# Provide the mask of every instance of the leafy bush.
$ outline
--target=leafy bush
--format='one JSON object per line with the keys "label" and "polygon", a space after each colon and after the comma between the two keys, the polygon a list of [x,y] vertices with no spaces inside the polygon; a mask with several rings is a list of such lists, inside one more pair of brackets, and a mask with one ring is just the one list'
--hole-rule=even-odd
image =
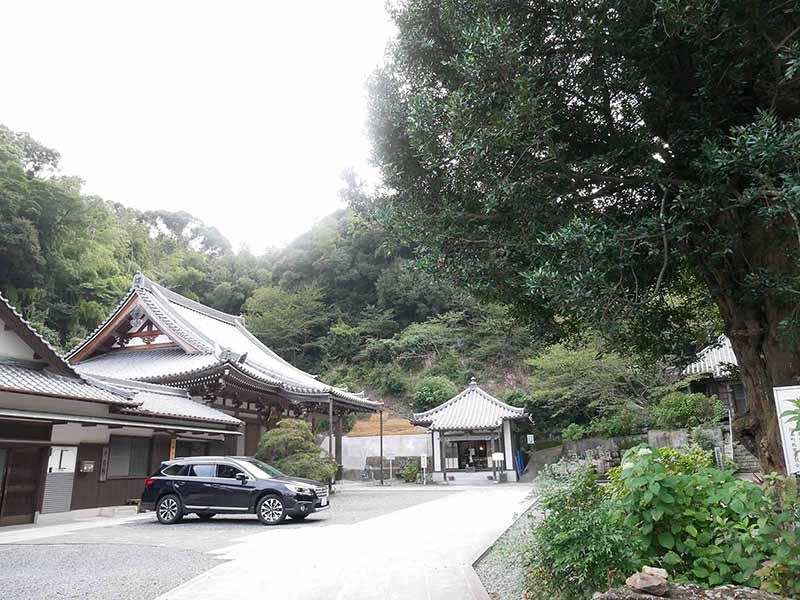
{"label": "leafy bush", "polygon": [[616,413],[608,416],[592,420],[588,427],[592,434],[597,436],[606,438],[624,436],[639,434],[648,427],[649,423],[648,414],[643,411],[634,411],[623,409]]}
{"label": "leafy bush", "polygon": [[698,393],[674,392],[665,396],[653,409],[654,424],[663,429],[674,429],[692,427],[700,425],[717,423],[728,414],[724,404],[715,396],[708,396]]}
{"label": "leafy bush", "polygon": [[445,377],[432,375],[423,377],[416,386],[414,394],[414,409],[418,412],[422,412],[434,407],[448,400],[457,394],[458,390],[454,383]]}
{"label": "leafy bush", "polygon": [[565,485],[552,487],[544,493],[541,504],[546,516],[534,530],[527,554],[530,577],[528,584],[531,597],[550,597],[570,599],[591,597],[594,591],[605,589],[610,578],[613,583],[621,583],[627,575],[640,567],[637,560],[636,535],[627,527],[619,504],[607,498],[595,481],[590,468],[585,468],[572,475]]}
{"label": "leafy bush", "polygon": [[401,471],[400,475],[403,480],[408,483],[415,483],[421,471],[420,465],[415,462],[408,462]]}
{"label": "leafy bush", "polygon": [[562,439],[572,441],[577,441],[586,437],[588,432],[584,426],[579,425],[575,423],[571,423],[562,430]]}
{"label": "leafy bush", "polygon": [[[626,525],[637,532],[644,543],[643,561],[649,563],[659,563],[681,580],[695,582],[709,586],[731,583],[758,587],[763,583],[784,590],[800,589],[799,551],[796,504],[776,506],[759,486],[733,477],[730,473],[692,463],[681,463],[685,459],[671,453],[667,463],[676,473],[670,474],[658,453],[643,445],[626,452],[620,476],[624,488],[618,498],[626,515]],[[700,450],[695,455],[700,460]]]}
{"label": "leafy bush", "polygon": [[305,421],[297,419],[284,419],[279,421],[274,429],[268,431],[262,436],[256,453],[256,457],[272,465],[288,475],[313,479],[319,481],[325,482],[334,477],[337,467],[335,461],[323,450],[313,442],[313,436],[310,425]]}

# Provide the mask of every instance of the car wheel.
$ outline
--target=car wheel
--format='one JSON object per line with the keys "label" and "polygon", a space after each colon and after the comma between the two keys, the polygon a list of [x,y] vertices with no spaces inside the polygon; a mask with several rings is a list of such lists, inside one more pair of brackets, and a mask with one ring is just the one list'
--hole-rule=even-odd
{"label": "car wheel", "polygon": [[196,513],[197,517],[198,517],[202,520],[207,521],[214,517],[216,513],[203,512],[201,513]]}
{"label": "car wheel", "polygon": [[259,502],[256,509],[256,514],[263,525],[275,525],[284,521],[286,517],[286,511],[282,499],[275,495],[269,495],[262,498]]}
{"label": "car wheel", "polygon": [[172,494],[168,494],[159,499],[156,506],[156,513],[159,522],[163,524],[174,524],[180,522],[183,516],[181,502],[177,495]]}

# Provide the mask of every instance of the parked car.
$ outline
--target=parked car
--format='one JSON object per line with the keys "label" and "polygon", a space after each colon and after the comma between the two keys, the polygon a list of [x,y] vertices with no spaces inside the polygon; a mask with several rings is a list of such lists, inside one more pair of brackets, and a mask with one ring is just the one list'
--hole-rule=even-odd
{"label": "parked car", "polygon": [[180,458],[163,462],[155,473],[146,480],[139,508],[140,512],[154,510],[160,523],[171,524],[179,522],[185,514],[194,513],[202,519],[209,519],[218,514],[255,514],[264,526],[282,523],[288,516],[295,520],[303,520],[309,515],[329,508],[328,487],[320,482],[288,476],[264,462],[248,457],[207,456],[203,457]]}

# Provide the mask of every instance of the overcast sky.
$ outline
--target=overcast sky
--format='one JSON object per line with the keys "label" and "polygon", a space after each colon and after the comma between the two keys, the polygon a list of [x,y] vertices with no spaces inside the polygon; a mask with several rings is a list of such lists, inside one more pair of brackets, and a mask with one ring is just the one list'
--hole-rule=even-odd
{"label": "overcast sky", "polygon": [[3,58],[3,83],[0,95],[0,122],[15,130],[27,131],[44,144],[61,151],[63,173],[83,177],[86,191],[140,209],[186,210],[219,229],[238,248],[247,243],[255,253],[271,245],[282,246],[340,205],[341,171],[350,165],[369,178],[365,79],[380,62],[392,30],[382,0],[276,0],[120,2],[5,0],[0,5],[0,54]]}

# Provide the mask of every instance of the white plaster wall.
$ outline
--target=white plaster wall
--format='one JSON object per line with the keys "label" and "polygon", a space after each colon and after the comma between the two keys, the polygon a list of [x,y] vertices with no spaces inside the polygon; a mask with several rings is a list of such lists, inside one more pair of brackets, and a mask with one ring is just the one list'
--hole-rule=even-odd
{"label": "white plaster wall", "polygon": [[153,429],[133,427],[124,427],[111,430],[106,426],[82,427],[80,424],[74,423],[69,424],[55,425],[53,427],[51,439],[52,443],[67,445],[79,445],[80,443],[101,444],[108,444],[110,435],[136,437],[150,437],[155,433]]}
{"label": "white plaster wall", "polygon": [[[342,465],[344,469],[353,469],[364,470],[368,456],[380,456],[380,436],[349,437],[342,436]],[[413,434],[411,435],[384,435],[383,440],[383,446],[384,456],[391,454],[398,456],[412,456],[431,455],[431,441],[430,434]],[[328,447],[328,437],[324,436],[319,446],[327,451]]]}
{"label": "white plaster wall", "polygon": [[26,360],[33,360],[34,353],[30,347],[12,330],[6,330],[4,321],[0,319],[0,357],[3,357]]}
{"label": "white plaster wall", "polygon": [[99,417],[109,417],[108,405],[101,403],[71,400],[5,392],[0,392],[0,408],[29,411],[58,413],[72,415],[79,415]]}
{"label": "white plaster wall", "polygon": [[504,448],[505,452],[505,468],[510,471],[515,470],[515,463],[513,453],[511,430],[511,425],[510,421],[506,420],[503,423]]}

